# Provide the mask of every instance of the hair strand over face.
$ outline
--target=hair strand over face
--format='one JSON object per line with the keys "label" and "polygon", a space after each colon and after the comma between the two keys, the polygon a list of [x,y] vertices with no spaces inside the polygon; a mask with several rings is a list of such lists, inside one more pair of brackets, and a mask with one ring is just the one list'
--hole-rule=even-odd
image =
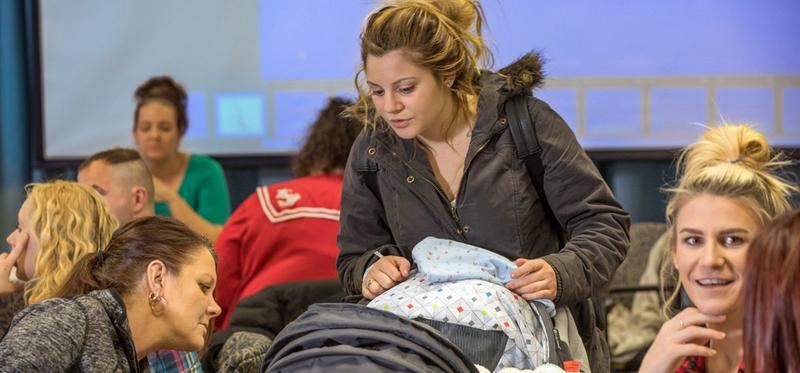
{"label": "hair strand over face", "polygon": [[[473,0],[399,0],[387,2],[368,16],[361,34],[361,68],[354,79],[359,95],[358,101],[347,109],[347,113],[357,118],[364,123],[365,127],[375,128],[376,114],[370,98],[369,90],[358,79],[365,70],[368,56],[381,57],[389,52],[400,50],[416,64],[431,71],[436,80],[452,79],[453,83],[449,90],[456,102],[456,113],[465,114],[469,108],[469,98],[478,94],[477,78],[482,65],[492,66],[492,55],[481,36],[484,20],[484,15],[479,3]],[[446,123],[445,132],[451,126]]]}

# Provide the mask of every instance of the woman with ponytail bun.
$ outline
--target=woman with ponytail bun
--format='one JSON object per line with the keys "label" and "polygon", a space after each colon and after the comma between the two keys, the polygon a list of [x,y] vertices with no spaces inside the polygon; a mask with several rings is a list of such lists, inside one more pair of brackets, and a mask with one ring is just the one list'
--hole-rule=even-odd
{"label": "woman with ponytail bun", "polygon": [[744,315],[742,290],[745,286],[747,256],[761,254],[749,248],[760,230],[775,218],[791,210],[790,197],[799,188],[780,176],[779,169],[791,163],[773,152],[762,134],[745,125],[725,125],[706,131],[699,140],[684,149],[678,161],[679,181],[667,191],[670,195],[666,213],[671,227],[671,258],[679,275],[677,288],[666,304],[675,304],[682,290],[692,303],[664,323],[644,359],[640,370],[644,372],[719,372],[744,371],[742,334]]}
{"label": "woman with ponytail bun", "polygon": [[205,346],[209,337],[211,321],[221,312],[213,296],[216,280],[216,255],[209,241],[183,224],[172,219],[159,217],[145,217],[131,221],[116,231],[102,251],[85,255],[76,263],[54,295],[60,297],[46,300],[29,307],[16,316],[6,337],[0,343],[0,372],[46,371],[51,372],[82,371],[115,372],[137,372],[148,368],[146,354],[159,350],[198,351]]}
{"label": "woman with ponytail bun", "polygon": [[[340,218],[338,272],[346,294],[358,298],[374,299],[409,278],[412,248],[428,236],[471,244],[513,260],[516,268],[504,289],[526,300],[551,300],[558,306],[569,307],[583,338],[593,370],[609,370],[609,360],[602,305],[597,296],[622,261],[627,250],[629,219],[563,119],[543,101],[531,96],[533,89],[543,84],[542,60],[537,53],[528,53],[498,72],[491,71],[492,54],[482,36],[485,26],[482,8],[476,0],[398,0],[384,2],[366,18],[360,37],[361,66],[355,78],[359,99],[346,111],[364,123],[365,130],[353,144],[345,173]],[[514,144],[505,104],[513,102],[531,121],[540,144],[545,196],[539,194]]]}
{"label": "woman with ponytail bun", "polygon": [[133,137],[139,153],[153,176],[156,203],[155,210],[157,215],[174,217],[214,242],[230,214],[229,192],[222,167],[212,158],[197,154],[191,154],[180,150],[180,143],[189,126],[187,93],[184,88],[169,76],[157,76],[151,78],[137,88],[134,95],[136,106],[134,114]]}

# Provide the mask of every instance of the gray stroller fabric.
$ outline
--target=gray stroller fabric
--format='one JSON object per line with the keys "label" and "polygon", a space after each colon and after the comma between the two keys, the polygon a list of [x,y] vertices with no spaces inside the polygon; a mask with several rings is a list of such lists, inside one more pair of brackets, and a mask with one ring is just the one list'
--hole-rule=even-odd
{"label": "gray stroller fabric", "polygon": [[337,303],[315,304],[274,338],[262,367],[262,372],[416,372],[477,373],[477,369],[457,347],[428,325],[402,318],[390,313],[355,304]]}
{"label": "gray stroller fabric", "polygon": [[484,330],[463,325],[422,318],[417,318],[415,320],[429,325],[440,332],[443,336],[460,348],[472,363],[491,369],[494,369],[498,364],[504,352],[505,347],[508,341],[508,337],[503,331],[497,330]]}

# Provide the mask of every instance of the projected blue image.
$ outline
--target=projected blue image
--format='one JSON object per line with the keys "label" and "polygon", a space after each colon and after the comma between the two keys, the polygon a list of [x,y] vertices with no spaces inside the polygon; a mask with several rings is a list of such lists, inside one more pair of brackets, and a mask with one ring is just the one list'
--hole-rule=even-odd
{"label": "projected blue image", "polygon": [[341,1],[319,0],[287,1],[260,0],[258,4],[259,10],[259,37],[261,69],[262,80],[317,79],[345,79],[355,73],[359,59],[358,44],[358,37],[364,16],[374,7],[374,3],[367,1]]}
{"label": "projected blue image", "polygon": [[650,95],[651,133],[655,136],[666,136],[677,137],[684,136],[688,138],[699,136],[705,129],[700,123],[706,123],[708,116],[706,102],[706,91],[701,88],[661,88],[651,90]]}
{"label": "projected blue image", "polygon": [[[188,104],[189,128],[182,146],[188,151],[216,155],[265,155],[293,153],[327,97],[354,90],[353,79],[360,64],[359,33],[366,17],[379,2],[368,0],[261,0],[228,2],[193,0],[190,4],[149,0],[122,2],[41,0],[40,8],[45,158],[81,158],[108,147],[125,145],[130,136],[130,93],[150,75],[171,75],[189,90]],[[483,36],[494,55],[493,70],[501,69],[528,51],[540,51],[544,57],[545,86],[533,93],[551,105],[574,130],[580,143],[589,150],[673,149],[692,142],[705,125],[713,126],[721,121],[754,123],[776,145],[800,147],[800,52],[796,35],[800,35],[800,0],[735,1],[723,0],[689,0],[617,2],[581,0],[554,2],[523,0],[481,0],[486,19]],[[80,97],[93,97],[93,105],[81,105]],[[85,17],[85,9],[91,9],[93,17]],[[92,132],[92,137],[73,135]]]}
{"label": "projected blue image", "polygon": [[785,124],[783,128],[784,133],[789,137],[797,139],[800,139],[800,88],[794,88],[790,89],[786,89],[784,96],[784,109],[783,118]]}
{"label": "projected blue image", "polygon": [[774,123],[773,94],[772,89],[762,88],[723,88],[718,90],[716,97],[716,101],[719,115],[725,121],[731,123],[747,123],[752,125],[761,131],[768,134],[772,132],[772,124]]}
{"label": "projected blue image", "polygon": [[186,138],[201,138],[208,137],[206,97],[204,93],[200,92],[189,92],[187,100],[187,114],[189,121],[189,125],[185,135]]}
{"label": "projected blue image", "polygon": [[279,149],[283,151],[296,150],[302,142],[308,127],[316,118],[318,112],[324,106],[327,95],[323,92],[280,92],[275,95],[275,127],[269,130],[269,134],[262,144],[267,149]]}
{"label": "projected blue image", "polygon": [[482,2],[488,21],[488,34],[496,46],[495,60],[502,66],[518,57],[521,53],[534,49],[543,51],[549,62],[544,66],[550,76],[651,76],[686,75],[797,74],[800,61],[800,52],[795,37],[800,31],[800,24],[796,19],[800,11],[800,2],[788,0],[752,1],[693,1],[689,0],[616,2],[583,0],[547,2],[524,0],[491,0]]}
{"label": "projected blue image", "polygon": [[641,96],[637,90],[629,89],[595,89],[587,92],[586,103],[587,126],[586,135],[603,135],[612,136],[632,134],[638,134],[641,120],[640,108],[641,104]]}
{"label": "projected blue image", "polygon": [[217,105],[217,134],[220,136],[260,136],[264,135],[264,99],[262,95],[258,94],[252,94],[250,95],[218,95],[216,99]]}

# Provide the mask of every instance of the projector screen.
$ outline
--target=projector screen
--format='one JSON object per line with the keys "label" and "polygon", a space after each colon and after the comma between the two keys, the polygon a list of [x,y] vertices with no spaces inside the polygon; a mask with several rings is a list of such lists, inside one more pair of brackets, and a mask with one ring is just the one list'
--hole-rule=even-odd
{"label": "projector screen", "polygon": [[[186,86],[189,96],[189,128],[181,146],[188,151],[221,156],[269,156],[293,154],[328,95],[354,95],[353,77],[359,63],[358,37],[362,21],[376,3],[368,0],[238,0],[173,0],[169,1],[39,0],[39,19],[43,146],[40,150],[43,161],[79,159],[111,146],[131,146],[135,88],[153,75],[170,75]],[[798,46],[800,3],[792,0],[774,1],[684,0],[635,2],[483,0],[488,26],[485,36],[495,54],[495,68],[503,67],[528,50],[539,50],[546,57],[547,86],[534,94],[550,103],[568,122],[588,150],[671,149],[693,141],[704,126],[722,122],[749,122],[768,135],[775,146],[800,147],[800,50]]]}

